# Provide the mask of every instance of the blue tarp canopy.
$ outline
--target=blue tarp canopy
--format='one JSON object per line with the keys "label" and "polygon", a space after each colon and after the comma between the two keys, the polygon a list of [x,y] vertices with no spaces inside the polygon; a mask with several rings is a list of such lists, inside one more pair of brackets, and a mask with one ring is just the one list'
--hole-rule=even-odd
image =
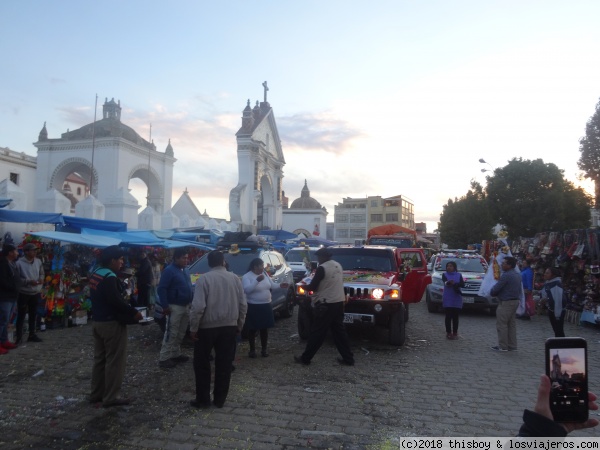
{"label": "blue tarp canopy", "polygon": [[66,243],[71,243],[83,245],[100,248],[104,248],[113,245],[120,245],[121,241],[111,237],[102,236],[84,235],[76,233],[72,233],[52,231],[40,231],[38,232],[30,232],[30,234],[41,238],[49,239]]}
{"label": "blue tarp canopy", "polygon": [[0,198],[0,208],[3,208],[9,205],[12,201],[12,199],[6,198]]}
{"label": "blue tarp canopy", "polygon": [[24,211],[0,209],[0,222],[27,223],[40,223],[59,224],[63,224],[63,216],[59,213],[44,213]]}
{"label": "blue tarp canopy", "polygon": [[291,232],[285,230],[279,229],[274,230],[262,230],[258,232],[258,235],[267,236],[273,237],[273,239],[278,240],[282,240],[295,239],[299,236]]}
{"label": "blue tarp canopy", "polygon": [[127,223],[123,222],[110,221],[86,218],[67,216],[63,216],[64,226],[57,227],[57,231],[79,232],[84,228],[118,232],[127,231]]}

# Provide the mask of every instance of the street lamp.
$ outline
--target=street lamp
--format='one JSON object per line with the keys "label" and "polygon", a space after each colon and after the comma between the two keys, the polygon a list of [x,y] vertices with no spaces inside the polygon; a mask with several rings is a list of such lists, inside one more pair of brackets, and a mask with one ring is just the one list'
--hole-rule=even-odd
{"label": "street lamp", "polygon": [[491,169],[492,170],[483,168],[482,167],[481,172],[484,173],[490,171],[495,171],[495,169],[491,164],[487,162],[482,158],[480,158],[479,161],[480,163],[489,165]]}

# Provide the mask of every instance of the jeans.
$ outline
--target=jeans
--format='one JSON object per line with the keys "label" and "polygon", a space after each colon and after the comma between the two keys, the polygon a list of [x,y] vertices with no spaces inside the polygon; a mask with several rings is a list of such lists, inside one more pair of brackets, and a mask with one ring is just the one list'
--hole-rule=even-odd
{"label": "jeans", "polygon": [[8,342],[8,327],[13,309],[16,303],[16,299],[12,300],[6,300],[0,301],[0,342]]}
{"label": "jeans", "polygon": [[18,311],[16,329],[17,339],[20,340],[23,334],[23,328],[25,316],[28,314],[29,335],[35,334],[36,326],[36,318],[38,302],[41,297],[39,293],[35,294],[26,294],[20,293],[18,299]]}
{"label": "jeans", "polygon": [[323,304],[318,308],[313,309],[313,320],[307,344],[304,352],[301,357],[304,362],[309,363],[323,343],[328,331],[331,330],[337,350],[345,361],[354,363],[353,353],[350,348],[350,342],[343,322],[344,318],[344,303],[340,302]]}

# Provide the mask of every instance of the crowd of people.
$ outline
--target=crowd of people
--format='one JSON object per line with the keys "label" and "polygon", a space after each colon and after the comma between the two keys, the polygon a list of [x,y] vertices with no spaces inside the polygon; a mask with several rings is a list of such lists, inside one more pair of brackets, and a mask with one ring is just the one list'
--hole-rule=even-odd
{"label": "crowd of people", "polygon": [[[274,283],[266,273],[262,259],[254,259],[242,279],[228,271],[223,252],[216,250],[207,254],[210,271],[198,279],[194,288],[187,268],[189,255],[184,247],[174,250],[172,262],[159,273],[144,251],[141,256],[138,271],[138,303],[147,306],[153,289],[167,319],[158,363],[161,368],[169,369],[190,359],[180,351],[187,330],[194,343],[194,368],[196,395],[189,404],[196,408],[223,407],[227,399],[238,339],[245,323],[248,329],[250,349],[248,357],[257,357],[255,342],[258,332],[261,342],[261,357],[268,357],[268,331],[274,324],[270,293]],[[125,254],[119,246],[110,246],[103,250],[89,281],[93,320],[92,331],[94,346],[90,401],[106,408],[131,404],[131,399],[120,396],[127,360],[127,325],[142,320],[142,313],[129,302],[125,284],[120,278]],[[24,257],[19,259],[16,246],[5,244],[0,259],[0,354],[5,354],[22,342],[25,315],[29,315],[29,342],[42,342],[35,332],[35,318],[38,298],[44,278],[43,267],[35,255],[37,248],[32,243],[24,246]],[[316,251],[319,265],[307,289],[316,293],[312,299],[314,320],[304,352],[293,360],[299,364],[308,365],[323,343],[327,333],[331,331],[343,365],[352,366],[356,363],[343,322],[345,301],[342,270],[326,247]],[[517,350],[515,319],[520,300],[531,288],[527,280],[526,270],[516,272],[517,260],[507,255],[502,262],[502,274],[490,293],[499,299],[497,315],[498,345],[492,348],[498,351]],[[519,436],[563,436],[571,431],[598,425],[598,420],[590,419],[583,423],[561,424],[554,422],[549,406],[550,379],[544,375],[540,381],[537,401],[533,411],[525,410]],[[448,262],[443,278],[444,284],[443,304],[446,311],[445,323],[447,339],[456,339],[458,335],[459,312],[462,307],[461,292],[464,281],[454,262]],[[564,307],[560,273],[550,267],[545,274],[546,282],[542,291],[547,299],[550,321],[556,336],[563,336]],[[17,303],[17,340],[14,344],[8,339],[7,330],[11,312]],[[595,394],[589,393],[589,408],[597,410]],[[211,363],[214,359],[214,384],[211,397]]]}

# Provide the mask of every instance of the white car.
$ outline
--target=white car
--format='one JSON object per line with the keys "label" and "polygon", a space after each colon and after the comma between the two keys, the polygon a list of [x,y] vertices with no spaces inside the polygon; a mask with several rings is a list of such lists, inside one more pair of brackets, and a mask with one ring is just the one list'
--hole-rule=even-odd
{"label": "white car", "polygon": [[295,247],[289,250],[284,256],[287,263],[293,271],[294,282],[298,282],[310,274],[312,270],[311,263],[317,264],[317,258],[314,253],[322,247],[299,246],[301,247]]}

